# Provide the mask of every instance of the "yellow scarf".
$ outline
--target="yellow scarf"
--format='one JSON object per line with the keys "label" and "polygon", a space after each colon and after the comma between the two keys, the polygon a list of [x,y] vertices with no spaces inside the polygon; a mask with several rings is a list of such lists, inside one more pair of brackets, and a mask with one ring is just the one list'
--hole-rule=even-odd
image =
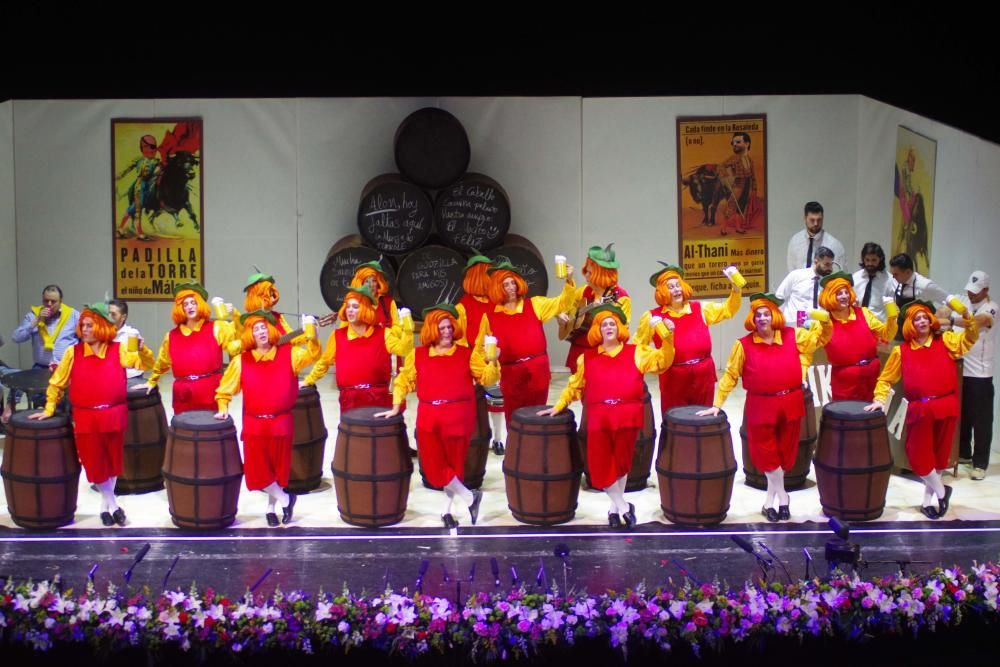
{"label": "yellow scarf", "polygon": [[39,330],[45,350],[52,351],[56,340],[65,324],[70,316],[72,309],[61,303],[59,318],[55,326],[54,330],[50,332],[45,322],[39,316],[42,306],[34,306],[32,309],[38,321]]}

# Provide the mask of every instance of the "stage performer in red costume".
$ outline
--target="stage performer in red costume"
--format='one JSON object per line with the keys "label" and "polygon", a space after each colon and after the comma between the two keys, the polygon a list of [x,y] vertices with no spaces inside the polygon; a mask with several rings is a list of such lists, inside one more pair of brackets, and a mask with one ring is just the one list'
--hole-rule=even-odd
{"label": "stage performer in red costume", "polygon": [[655,299],[659,306],[642,314],[634,340],[638,344],[652,344],[659,349],[663,341],[653,333],[649,324],[652,317],[659,317],[674,323],[673,343],[675,348],[674,364],[659,376],[661,416],[673,407],[693,405],[711,406],[714,395],[716,380],[716,366],[711,354],[712,343],[708,327],[731,318],[740,310],[742,290],[731,282],[730,294],[724,302],[700,302],[691,300],[693,289],[683,278],[683,271],[680,267],[660,262],[665,267],[652,275],[649,282],[655,289]]}
{"label": "stage performer in red costume", "polygon": [[405,330],[401,324],[388,328],[378,323],[374,297],[366,285],[349,290],[337,317],[349,326],[337,328],[330,335],[323,355],[303,382],[303,386],[315,385],[327,372],[331,365],[335,365],[341,413],[360,407],[392,407],[389,387],[391,376],[391,355],[406,356],[413,348],[413,329]]}
{"label": "stage performer in red costume", "polygon": [[790,516],[790,498],[784,487],[785,471],[793,467],[798,449],[801,421],[804,415],[803,376],[803,356],[810,355],[829,339],[832,330],[828,315],[823,311],[820,321],[807,328],[787,328],[780,308],[783,300],[769,293],[757,293],[751,296],[750,310],[743,325],[750,333],[736,341],[731,350],[726,370],[719,382],[713,407],[699,412],[700,416],[717,415],[740,376],[747,394],[744,409],[750,454],[753,464],[764,473],[767,480],[767,495],[761,514],[769,521],[788,520]]}
{"label": "stage performer in red costume", "polygon": [[[97,303],[84,308],[79,318],[76,334],[81,342],[68,349],[50,379],[45,410],[32,415],[28,419],[41,420],[52,416],[68,386],[77,453],[90,483],[96,485],[102,496],[100,517],[104,526],[125,525],[126,515],[117,503],[115,495],[116,480],[122,471],[124,436],[128,420],[126,368],[144,368],[138,352],[127,352],[127,346],[114,342],[116,329],[105,303]],[[143,347],[143,339],[139,337],[139,348]]]}
{"label": "stage performer in red costume", "polygon": [[232,358],[215,395],[218,410],[215,419],[226,420],[229,405],[234,395],[243,390],[242,438],[244,445],[244,472],[246,485],[249,491],[262,490],[268,495],[267,524],[272,527],[279,525],[274,504],[282,506],[282,523],[289,524],[297,496],[286,492],[290,472],[294,423],[291,415],[298,393],[297,374],[319,357],[320,347],[314,338],[305,337],[303,345],[277,344],[279,337],[274,314],[261,309],[241,315],[244,330],[241,336],[242,354]]}
{"label": "stage performer in red costume", "polygon": [[526,297],[528,289],[524,279],[509,262],[501,262],[491,269],[490,299],[493,306],[483,318],[476,347],[481,348],[484,335],[494,335],[504,351],[500,361],[502,370],[501,388],[503,392],[506,422],[508,427],[513,413],[521,407],[546,404],[551,374],[543,323],[561,313],[572,309],[576,294],[572,266],[567,265],[566,281],[559,297]]}
{"label": "stage performer in red costume", "polygon": [[215,393],[222,375],[223,350],[237,338],[233,323],[219,320],[209,320],[210,312],[205,289],[196,282],[179,283],[174,290],[174,305],[171,317],[177,326],[166,334],[150,377],[145,386],[149,392],[157,385],[159,378],[169,370],[173,371],[172,404],[174,415],[191,410],[215,410]]}
{"label": "stage performer in red costume", "polygon": [[898,308],[892,300],[886,304],[887,319],[884,324],[869,309],[856,306],[857,298],[853,288],[853,276],[844,272],[837,272],[824,277],[820,282],[822,289],[819,299],[820,306],[828,311],[832,317],[833,335],[825,347],[831,368],[832,401],[853,400],[871,402],[881,367],[877,351],[877,343],[891,340],[896,336]]}
{"label": "stage performer in red costume", "polygon": [[978,327],[967,308],[961,308],[963,332],[941,332],[932,302],[917,300],[904,305],[900,314],[903,342],[893,348],[875,387],[874,401],[864,409],[887,411],[890,387],[902,377],[904,397],[907,401],[905,420],[906,430],[905,449],[912,471],[923,480],[926,489],[920,511],[931,520],[945,516],[953,488],[942,483],[941,474],[947,467],[960,406],[957,393],[959,388],[955,360],[969,352],[978,338]]}
{"label": "stage performer in red costume", "polygon": [[608,517],[609,526],[616,528],[623,524],[630,529],[636,525],[635,507],[624,496],[628,474],[631,468],[636,439],[643,420],[643,396],[646,390],[643,374],[650,372],[660,373],[669,368],[674,356],[672,325],[658,318],[651,320],[650,325],[663,342],[659,349],[626,343],[629,336],[625,312],[615,304],[604,304],[593,310],[593,320],[587,338],[588,348],[576,361],[576,370],[554,407],[538,412],[544,416],[557,414],[581,397],[587,408],[587,461],[593,486],[604,491],[612,502]]}
{"label": "stage performer in red costume", "polygon": [[390,417],[399,414],[404,406],[407,394],[416,389],[419,402],[417,411],[416,432],[420,465],[430,485],[442,488],[448,498],[442,521],[448,529],[459,525],[451,513],[453,500],[457,497],[468,507],[472,524],[476,525],[483,491],[469,489],[463,484],[466,458],[471,436],[475,429],[475,399],[474,384],[491,385],[498,381],[500,369],[496,359],[486,360],[481,346],[472,348],[458,343],[463,337],[457,309],[452,304],[440,304],[425,310],[421,338],[422,345],[408,354],[393,389],[393,409],[376,414],[375,417]]}

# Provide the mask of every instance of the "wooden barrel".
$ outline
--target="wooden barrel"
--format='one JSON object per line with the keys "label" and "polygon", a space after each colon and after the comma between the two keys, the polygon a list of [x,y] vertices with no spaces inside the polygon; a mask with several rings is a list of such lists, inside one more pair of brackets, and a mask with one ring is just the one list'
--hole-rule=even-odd
{"label": "wooden barrel", "polygon": [[503,467],[508,505],[515,519],[532,525],[555,525],[569,521],[575,516],[580,486],[580,479],[583,467],[576,438],[576,427],[573,413],[567,410],[552,417],[537,416],[537,412],[548,407],[540,405],[520,408],[514,412],[509,428]]}
{"label": "wooden barrel", "polygon": [[293,427],[292,455],[288,489],[293,493],[299,494],[308,492],[318,487],[321,483],[325,445],[328,434],[322,412],[319,393],[315,385],[299,388],[297,398],[292,411]]}
{"label": "wooden barrel", "polygon": [[526,238],[515,234],[508,234],[504,240],[504,244],[484,253],[495,262],[508,261],[515,266],[528,285],[528,296],[547,296],[548,286],[547,264],[535,245]]}
{"label": "wooden barrel", "polygon": [[321,294],[327,306],[336,312],[341,306],[357,267],[361,264],[379,260],[389,283],[390,293],[394,293],[396,272],[392,262],[378,250],[366,245],[359,233],[341,238],[333,245],[328,253],[320,272],[320,284]]}
{"label": "wooden barrel", "polygon": [[435,221],[438,232],[446,244],[465,253],[486,251],[502,244],[510,226],[510,204],[506,192],[499,183],[487,176],[475,173],[467,173],[456,183],[446,188],[439,193],[435,202]]}
{"label": "wooden barrel", "polygon": [[373,418],[374,413],[385,411],[384,407],[367,407],[350,410],[342,414],[331,468],[333,475],[338,507],[342,520],[350,524],[365,527],[380,527],[398,523],[405,515],[413,466],[409,453],[409,447],[403,415],[387,418]]}
{"label": "wooden barrel", "polygon": [[823,407],[820,435],[815,460],[817,482],[821,505],[826,515],[850,521],[866,521],[878,518],[884,511],[887,489],[892,467],[892,458],[885,415],[881,411],[867,412],[863,410],[866,403],[861,401],[835,401]]}
{"label": "wooden barrel", "polygon": [[228,526],[235,521],[243,471],[235,426],[231,418],[216,420],[212,411],[189,411],[173,417],[169,428],[163,472],[172,522],[178,527],[196,529],[220,529]]}
{"label": "wooden barrel", "polygon": [[[814,403],[813,394],[809,388],[804,388],[804,398],[805,414],[801,422],[799,444],[795,463],[791,470],[785,472],[784,484],[786,489],[791,490],[799,489],[805,484],[811,465],[816,447],[817,435],[817,426],[816,409]],[[766,490],[767,482],[765,475],[751,461],[746,428],[746,413],[740,428],[740,436],[742,445],[743,467],[746,476],[745,483],[754,488]]]}
{"label": "wooden barrel", "polygon": [[[643,424],[637,436],[632,461],[632,466],[627,477],[626,492],[639,491],[645,489],[650,475],[655,448],[656,436],[654,417],[650,393],[646,390],[643,396]],[[587,412],[585,404],[582,411],[578,437],[585,476],[585,482],[589,488],[593,488],[587,462]]]}
{"label": "wooden barrel", "polygon": [[397,129],[394,139],[394,153],[397,169],[410,180],[426,188],[441,188],[455,182],[467,170],[471,155],[468,137],[460,121],[452,114],[439,108],[425,107],[412,113],[404,119]]}
{"label": "wooden barrel", "polygon": [[166,417],[159,389],[155,387],[147,396],[146,389],[138,386],[145,382],[144,377],[129,378],[127,395],[128,413],[128,423],[124,439],[123,470],[117,481],[115,490],[117,494],[146,493],[163,489],[162,470],[168,430]]}
{"label": "wooden barrel", "polygon": [[[470,489],[479,489],[483,484],[490,447],[492,434],[490,426],[486,394],[484,388],[477,384],[475,389],[476,397],[476,430],[471,436],[469,449],[466,457],[464,473],[464,485]],[[421,480],[424,487],[441,491],[441,487],[432,486],[428,481],[421,466],[420,471]],[[419,441],[417,447],[419,452]]]}
{"label": "wooden barrel", "polygon": [[361,194],[357,218],[359,230],[365,241],[377,250],[385,254],[396,255],[405,254],[422,246],[431,232],[433,221],[433,206],[427,194],[418,186],[405,180],[398,174],[385,174],[374,178],[367,183]]}
{"label": "wooden barrel", "polygon": [[667,410],[661,429],[659,450],[656,466],[662,511],[667,519],[677,524],[701,526],[718,524],[724,520],[729,509],[735,475],[737,470],[728,420],[724,412],[714,417],[700,417],[695,414],[706,406],[686,406]]}
{"label": "wooden barrel", "polygon": [[406,256],[401,262],[398,277],[398,283],[401,302],[411,309],[415,319],[422,319],[423,309],[445,301],[456,303],[464,293],[462,289],[463,273],[466,262],[465,258],[456,250],[444,246],[430,245],[421,248]]}
{"label": "wooden barrel", "polygon": [[14,412],[9,422],[0,469],[4,483],[7,506],[14,523],[22,528],[35,529],[53,529],[73,522],[77,504],[79,480],[81,467],[77,456],[70,419],[66,414],[56,414],[52,417],[41,421],[32,421],[27,418],[39,410]]}

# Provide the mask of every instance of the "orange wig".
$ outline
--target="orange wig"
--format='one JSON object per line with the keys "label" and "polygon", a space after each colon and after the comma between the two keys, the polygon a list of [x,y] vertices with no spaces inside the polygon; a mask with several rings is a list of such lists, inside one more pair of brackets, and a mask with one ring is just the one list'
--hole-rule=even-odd
{"label": "orange wig", "polygon": [[271,345],[276,345],[281,335],[274,326],[264,318],[260,316],[251,316],[246,318],[243,331],[241,335],[241,349],[245,352],[256,348],[256,342],[253,336],[252,329],[257,322],[263,322],[267,325],[268,333],[268,340]]}
{"label": "orange wig", "polygon": [[490,288],[490,277],[487,272],[491,265],[483,262],[474,265],[467,270],[463,279],[463,289],[465,293],[473,296],[484,297],[488,297]]}
{"label": "orange wig", "polygon": [[773,330],[778,330],[785,327],[785,322],[783,314],[779,307],[768,299],[759,298],[753,301],[750,305],[750,310],[744,321],[744,326],[747,331],[754,332],[756,328],[754,321],[754,316],[757,310],[762,307],[766,307],[771,311],[772,319],[771,325]]}
{"label": "orange wig", "polygon": [[523,299],[527,294],[527,285],[523,278],[515,272],[508,269],[501,269],[493,272],[490,277],[489,296],[490,301],[495,304],[502,304],[507,302],[507,295],[503,288],[503,283],[506,278],[510,277],[514,279],[517,285],[517,290],[516,294],[518,299]]}
{"label": "orange wig", "polygon": [[435,345],[439,341],[440,337],[438,327],[441,322],[446,319],[451,320],[454,330],[453,338],[456,342],[464,337],[465,332],[458,320],[445,310],[436,309],[430,312],[424,320],[420,335],[422,345],[427,346]]}
{"label": "orange wig", "polygon": [[595,316],[587,335],[587,343],[592,347],[596,347],[602,343],[603,339],[601,331],[601,323],[609,317],[616,321],[618,332],[618,341],[624,343],[629,339],[629,332],[627,326],[623,324],[617,315],[611,312],[601,311]]}
{"label": "orange wig", "polygon": [[667,282],[674,277],[680,282],[683,302],[687,303],[693,294],[693,291],[689,284],[675,271],[664,271],[657,279],[657,284],[654,297],[657,303],[662,307],[668,306],[673,302],[667,286]]}
{"label": "orange wig", "polygon": [[206,301],[198,293],[193,290],[183,289],[175,297],[171,315],[173,322],[177,325],[186,323],[188,319],[182,307],[183,301],[188,297],[194,297],[197,304],[197,320],[209,320],[211,313],[210,308]]}
{"label": "orange wig", "polygon": [[857,296],[848,280],[841,278],[835,278],[827,283],[820,295],[818,301],[820,306],[826,310],[832,312],[840,308],[836,298],[837,292],[842,288],[847,287],[849,294],[849,307],[856,302]]}
{"label": "orange wig", "polygon": [[357,300],[359,304],[358,321],[366,325],[371,326],[375,324],[377,320],[377,315],[374,306],[367,296],[353,290],[349,290],[345,296],[344,301],[338,312],[338,319],[343,322],[347,322],[346,309],[348,300],[353,299]]}
{"label": "orange wig", "polygon": [[83,318],[90,317],[94,323],[93,333],[96,340],[102,343],[109,343],[113,341],[117,333],[115,326],[98,313],[88,308],[84,308],[79,317],[78,323],[76,327],[76,335],[79,340],[83,341],[82,326]]}
{"label": "orange wig", "polygon": [[602,267],[592,259],[588,257],[583,267],[583,271],[589,274],[587,280],[595,286],[604,289],[614,286],[618,284],[618,270],[609,268]]}
{"label": "orange wig", "polygon": [[258,310],[270,311],[280,298],[280,293],[272,281],[263,280],[254,284],[247,289],[246,295],[244,303],[245,308],[245,312],[252,312]]}
{"label": "orange wig", "polygon": [[374,294],[376,299],[389,293],[389,287],[384,275],[380,272],[369,266],[361,266],[355,273],[351,280],[350,287],[361,287],[369,277],[374,277],[376,282],[376,288]]}
{"label": "orange wig", "polygon": [[913,322],[917,314],[924,313],[930,318],[931,326],[930,326],[932,335],[940,330],[940,323],[934,313],[925,306],[919,304],[915,304],[908,307],[907,309],[902,328],[902,334],[905,341],[909,342],[916,338],[917,334]]}

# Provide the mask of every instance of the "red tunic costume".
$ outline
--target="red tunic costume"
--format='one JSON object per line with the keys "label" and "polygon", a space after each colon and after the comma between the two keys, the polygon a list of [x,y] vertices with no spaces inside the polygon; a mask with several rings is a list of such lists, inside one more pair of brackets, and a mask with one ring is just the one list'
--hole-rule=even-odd
{"label": "red tunic costume", "polygon": [[753,343],[753,331],[740,339],[745,358],[742,376],[742,381],[747,394],[744,412],[746,419],[749,449],[753,465],[767,473],[779,467],[786,471],[792,468],[796,458],[802,417],[804,416],[804,399],[802,391],[802,369],[794,329],[786,327],[781,330],[781,344]]}
{"label": "red tunic costume", "polygon": [[494,307],[488,300],[482,301],[471,295],[465,293],[459,303],[464,309],[466,314],[466,334],[465,339],[470,346],[475,345],[478,338],[483,315],[493,310]]}
{"label": "red tunic costume", "polygon": [[172,368],[175,380],[172,389],[174,414],[179,414],[192,410],[209,410],[214,412],[216,408],[215,393],[221,380],[222,364],[222,349],[216,339],[214,332],[214,321],[205,321],[199,331],[192,331],[189,336],[182,335],[179,325],[169,332],[169,348]]}
{"label": "red tunic costume", "polygon": [[825,349],[832,368],[831,377],[832,400],[837,401],[845,400],[872,401],[881,366],[877,354],[877,337],[871,330],[860,307],[852,307],[855,319],[842,321],[837,318],[831,318],[834,334]]}
{"label": "red tunic costume", "polygon": [[[587,344],[587,335],[593,318],[588,314],[582,327],[583,331],[572,338],[570,347],[565,364],[569,367],[571,374],[576,372],[576,366],[579,355],[594,348]],[[597,297],[591,286],[587,285],[583,290],[582,298],[586,307],[597,301],[601,301],[604,297]],[[614,286],[605,292],[609,298],[616,302],[621,298],[629,297],[627,291],[618,286]]]}
{"label": "red tunic costume", "polygon": [[939,335],[934,337],[929,346],[913,350],[908,342],[899,345],[904,397],[908,402],[905,420],[907,431],[905,447],[913,472],[922,477],[933,471],[947,468],[954,431],[960,410],[955,362]]}
{"label": "red tunic costume", "polygon": [[614,358],[594,348],[584,352],[584,376],[585,380],[583,400],[587,409],[587,463],[594,488],[605,489],[630,471],[637,434],[642,425],[645,384],[642,374],[636,366],[636,345],[626,344]]}
{"label": "red tunic costume", "polygon": [[525,297],[521,314],[493,311],[487,313],[491,330],[498,341],[498,345],[501,350],[501,389],[503,393],[505,417],[508,425],[514,412],[521,407],[546,404],[551,372],[542,322],[535,312],[531,299]]}
{"label": "red tunic costume", "polygon": [[93,484],[100,484],[121,474],[122,467],[124,432],[127,426],[127,394],[125,369],[121,368],[119,343],[108,343],[103,360],[97,354],[85,355],[85,343],[78,343],[71,349],[74,355],[73,366],[70,372],[69,400],[73,410],[74,435],[79,458],[86,472],[88,481]]}
{"label": "red tunic costume", "polygon": [[464,482],[465,463],[471,436],[475,429],[475,408],[474,379],[470,369],[471,350],[464,346],[453,346],[453,354],[430,356],[428,346],[414,349],[414,362],[417,380],[416,391],[419,400],[416,427],[420,465],[430,485],[443,488],[455,477]]}
{"label": "red tunic costume", "polygon": [[[694,301],[688,301],[692,313],[679,316],[673,314],[667,308],[655,308],[649,311],[650,317],[657,316],[673,321],[675,355],[673,365],[659,376],[661,400],[661,415],[671,408],[692,405],[712,405],[716,381],[716,369],[711,354],[712,343],[708,327],[703,316],[701,303]],[[662,344],[662,339],[653,331],[652,342],[658,350]]]}
{"label": "red tunic costume", "polygon": [[255,360],[252,350],[241,354],[240,382],[243,392],[243,427],[241,436],[244,443],[244,470],[247,489],[252,490],[262,489],[276,481],[282,488],[287,487],[291,460],[291,446],[293,435],[293,419],[291,413],[298,394],[297,380],[292,363],[292,345],[279,345],[272,360]]}
{"label": "red tunic costume", "polygon": [[335,362],[336,366],[336,382],[340,391],[339,396],[341,412],[360,407],[392,407],[392,399],[388,389],[391,376],[391,357],[386,348],[385,333],[382,325],[375,325],[370,336],[360,336],[352,340],[348,338],[349,327],[343,327],[335,330],[336,342]]}

